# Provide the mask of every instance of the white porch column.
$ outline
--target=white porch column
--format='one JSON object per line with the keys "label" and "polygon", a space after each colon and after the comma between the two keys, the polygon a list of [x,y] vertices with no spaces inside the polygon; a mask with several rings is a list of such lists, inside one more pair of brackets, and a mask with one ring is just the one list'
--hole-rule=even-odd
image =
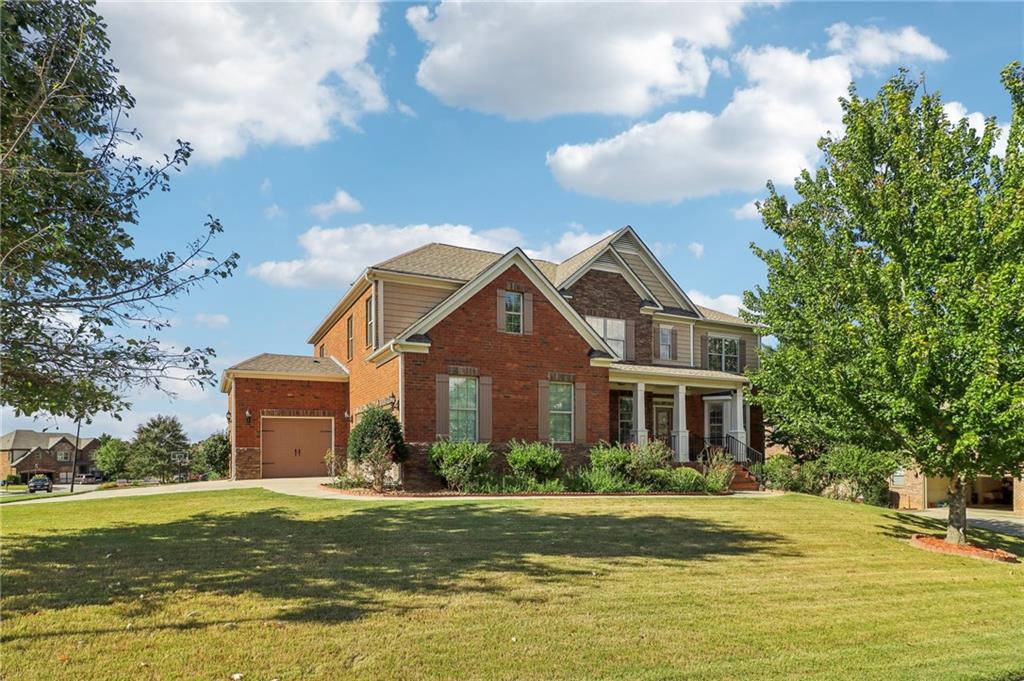
{"label": "white porch column", "polygon": [[[742,388],[737,388],[734,393],[733,401],[734,411],[732,422],[732,429],[729,434],[740,443],[746,444],[746,434],[744,426],[744,400]],[[746,461],[746,449],[733,442],[734,455],[737,461]]]}
{"label": "white porch column", "polygon": [[648,432],[646,428],[645,401],[645,384],[641,382],[637,382],[634,394],[634,413],[636,420],[634,432],[637,444],[645,444],[648,440]]}
{"label": "white porch column", "polygon": [[689,443],[688,439],[689,435],[686,425],[686,385],[677,385],[675,391],[673,416],[674,420],[673,427],[673,435],[675,446],[675,453],[676,461],[681,462],[689,460]]}

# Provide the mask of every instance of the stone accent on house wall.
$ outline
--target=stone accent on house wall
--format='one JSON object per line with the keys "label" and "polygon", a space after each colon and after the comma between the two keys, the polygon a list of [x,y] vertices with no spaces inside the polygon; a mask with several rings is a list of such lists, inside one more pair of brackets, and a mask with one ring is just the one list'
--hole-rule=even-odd
{"label": "stone accent on house wall", "polygon": [[653,347],[652,333],[653,325],[651,316],[642,314],[640,310],[642,300],[624,278],[617,273],[591,269],[567,290],[569,304],[582,315],[588,315],[629,320],[633,320],[635,324],[635,359],[629,363],[651,364]]}
{"label": "stone accent on house wall", "polygon": [[[517,267],[513,265],[427,332],[431,342],[430,352],[404,354],[404,398],[403,411],[405,435],[408,442],[433,442],[436,438],[436,376],[451,374],[451,367],[476,368],[479,376],[492,378],[492,440],[499,443],[514,439],[533,441],[539,438],[539,381],[549,381],[552,372],[572,374],[576,383],[586,383],[586,419],[584,441],[593,442],[609,439],[608,368],[590,366],[590,346],[562,315]],[[521,335],[497,332],[495,301],[497,290],[509,288],[510,282],[533,294],[533,333]]]}
{"label": "stone accent on house wall", "polygon": [[[230,436],[234,454],[231,469],[233,479],[260,478],[260,457],[262,418],[278,416],[317,416],[334,417],[335,449],[343,458],[346,450],[349,429],[345,417],[348,406],[348,384],[343,382],[307,380],[287,380],[235,377],[230,397],[231,419]],[[250,415],[248,423],[245,416],[247,410]]]}
{"label": "stone accent on house wall", "polygon": [[1013,493],[1013,510],[1016,515],[1024,516],[1024,478],[1014,480]]}
{"label": "stone accent on house wall", "polygon": [[260,479],[261,475],[261,450],[257,447],[235,447],[231,463],[231,478],[235,480]]}

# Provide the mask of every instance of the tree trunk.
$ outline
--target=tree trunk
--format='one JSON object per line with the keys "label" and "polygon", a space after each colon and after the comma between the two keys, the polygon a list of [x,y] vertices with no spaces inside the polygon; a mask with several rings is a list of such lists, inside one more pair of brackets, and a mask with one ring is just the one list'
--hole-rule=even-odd
{"label": "tree trunk", "polygon": [[958,545],[967,543],[967,527],[966,500],[963,479],[958,475],[954,475],[950,481],[948,491],[948,516],[946,542]]}

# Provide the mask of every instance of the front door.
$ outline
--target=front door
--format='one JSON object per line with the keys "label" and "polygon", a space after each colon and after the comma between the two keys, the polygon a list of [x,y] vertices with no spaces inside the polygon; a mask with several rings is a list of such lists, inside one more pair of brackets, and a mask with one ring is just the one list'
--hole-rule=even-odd
{"label": "front door", "polygon": [[669,405],[654,405],[654,437],[671,447],[672,425],[672,421],[673,407]]}

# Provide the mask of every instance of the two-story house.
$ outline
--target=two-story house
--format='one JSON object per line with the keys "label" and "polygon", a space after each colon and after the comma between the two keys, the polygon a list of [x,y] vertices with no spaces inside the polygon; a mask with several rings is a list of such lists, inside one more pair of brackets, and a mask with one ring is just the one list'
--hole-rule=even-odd
{"label": "two-story house", "polygon": [[74,454],[75,446],[75,435],[70,433],[51,433],[19,429],[3,435],[0,439],[0,478],[6,479],[9,475],[16,474],[23,483],[36,475],[45,475],[55,482],[69,483],[73,475],[97,473],[93,457],[100,442],[97,438],[80,438],[76,463]]}
{"label": "two-story house", "polygon": [[325,475],[323,456],[328,448],[344,449],[349,431],[367,407],[380,404],[395,411],[414,453],[402,472],[407,485],[422,484],[429,475],[426,448],[439,438],[491,441],[498,450],[511,439],[551,441],[563,449],[569,466],[585,462],[587,449],[601,440],[629,442],[658,438],[671,446],[679,463],[691,461],[709,444],[724,446],[742,462],[749,452],[764,451],[764,430],[759,409],[744,401],[745,369],[757,365],[758,331],[740,318],[694,304],[632,228],[627,226],[560,263],[531,259],[518,248],[503,254],[432,243],[368,267],[309,337],[311,356],[263,354],[225,370],[220,389],[228,394],[233,478]]}

